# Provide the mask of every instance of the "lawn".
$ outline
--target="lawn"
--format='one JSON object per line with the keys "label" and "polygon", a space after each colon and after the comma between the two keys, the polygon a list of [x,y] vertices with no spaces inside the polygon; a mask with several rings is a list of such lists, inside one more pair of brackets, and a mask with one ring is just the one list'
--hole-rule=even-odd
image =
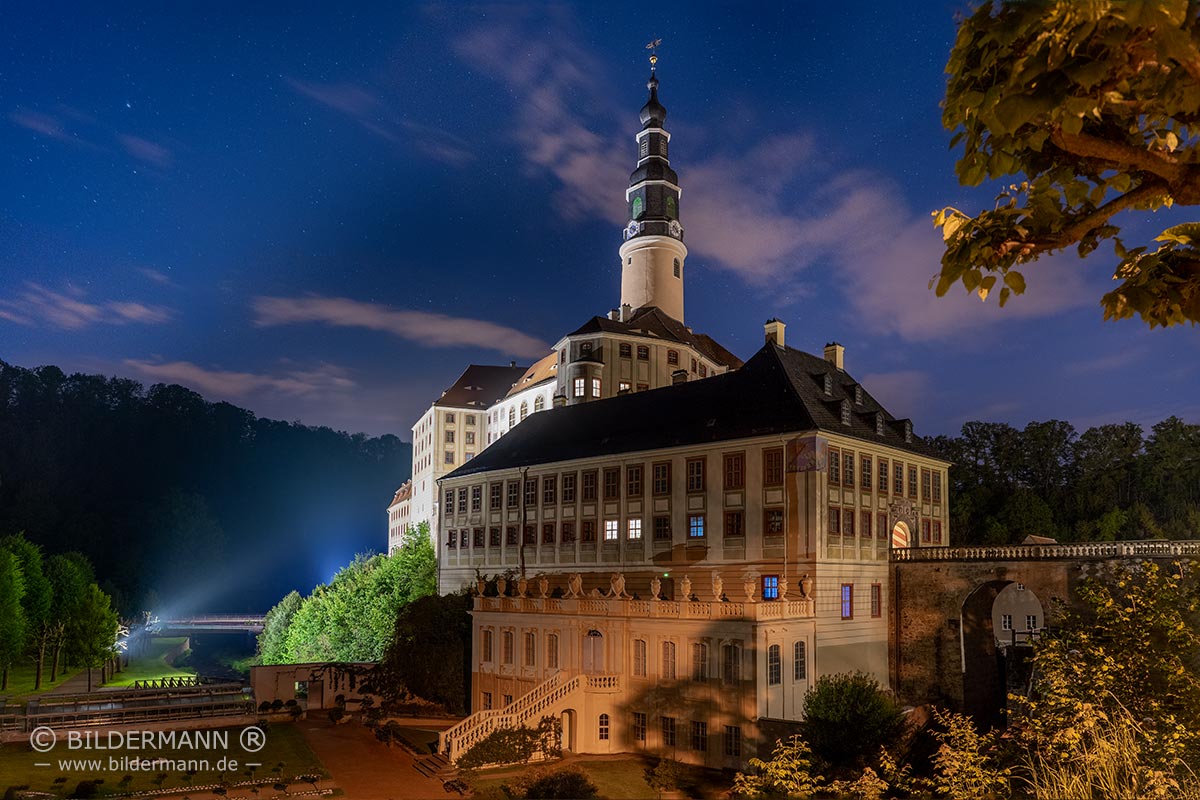
{"label": "lawn", "polygon": [[[12,701],[34,692],[36,665],[31,663],[27,664],[14,665],[9,671],[8,689],[0,691],[0,696],[5,697]],[[42,687],[39,692],[50,691],[82,671],[75,668],[61,672],[54,682],[49,681],[50,670],[47,664],[43,670],[43,678]]]}
{"label": "lawn", "polygon": [[[5,744],[0,750],[0,795],[11,785],[28,785],[32,791],[48,792],[54,797],[71,797],[80,781],[102,779],[103,794],[123,794],[143,790],[163,788],[181,788],[222,782],[234,783],[254,779],[268,784],[306,774],[325,775],[325,770],[295,726],[283,723],[270,726],[266,733],[266,745],[256,753],[248,753],[240,745],[240,727],[216,729],[227,732],[228,748],[218,746],[208,749],[165,748],[161,750],[116,748],[87,750],[70,750],[64,741],[47,754],[35,753],[28,744]],[[128,769],[128,763],[120,763],[123,758],[144,759],[164,758],[176,761],[190,760],[206,762],[207,768],[197,769],[189,777],[187,766],[201,767],[205,764],[186,765],[166,771]],[[237,759],[237,769],[221,772],[217,770],[222,758]],[[67,759],[90,759],[97,763],[86,766],[64,763]],[[262,766],[248,767],[250,761]],[[39,767],[38,762],[51,765]]]}
{"label": "lawn", "polygon": [[[645,769],[655,763],[650,759],[627,753],[626,755],[604,757],[572,756],[560,761],[542,765],[481,771],[470,783],[475,792],[486,797],[502,797],[499,788],[527,769],[553,769],[568,765],[581,767],[598,789],[599,796],[611,800],[644,800],[658,797],[658,793],[645,782]],[[714,797],[730,787],[731,780],[717,771],[685,766],[685,779],[689,786],[688,796]]]}
{"label": "lawn", "polygon": [[184,641],[186,637],[157,637],[150,640],[145,652],[131,658],[129,665],[125,667],[104,685],[109,688],[129,686],[136,680],[153,680],[170,677],[178,677],[196,675],[195,670],[185,667],[176,667],[166,663],[166,654]]}

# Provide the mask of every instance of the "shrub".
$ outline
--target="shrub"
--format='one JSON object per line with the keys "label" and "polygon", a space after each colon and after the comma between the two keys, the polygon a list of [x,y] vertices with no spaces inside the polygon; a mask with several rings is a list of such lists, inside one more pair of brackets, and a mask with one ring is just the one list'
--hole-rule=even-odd
{"label": "shrub", "polygon": [[875,679],[861,672],[824,676],[805,694],[803,732],[815,755],[833,767],[852,767],[868,754],[872,754],[897,734],[902,724],[903,714],[894,699],[882,689]]}
{"label": "shrub", "polygon": [[260,713],[264,713],[272,709],[272,705],[271,701],[264,700],[259,704],[258,709]]}
{"label": "shrub", "polygon": [[536,751],[548,758],[561,757],[561,723],[556,717],[546,716],[541,719],[537,728],[520,727],[496,729],[469,749],[457,762],[459,769],[470,769],[493,764],[527,763]]}
{"label": "shrub", "polygon": [[99,796],[99,782],[92,780],[83,780],[78,783],[72,795],[73,798],[94,798]]}
{"label": "shrub", "polygon": [[502,787],[507,797],[525,800],[592,800],[598,797],[598,789],[578,766],[568,766],[553,770],[531,770],[518,777],[515,781]]}
{"label": "shrub", "polygon": [[812,751],[802,737],[795,735],[788,738],[786,742],[777,739],[771,759],[766,761],[753,757],[748,761],[750,769],[747,773],[738,772],[735,777],[732,793],[738,797],[808,797],[816,792],[824,779],[819,775],[813,775]]}

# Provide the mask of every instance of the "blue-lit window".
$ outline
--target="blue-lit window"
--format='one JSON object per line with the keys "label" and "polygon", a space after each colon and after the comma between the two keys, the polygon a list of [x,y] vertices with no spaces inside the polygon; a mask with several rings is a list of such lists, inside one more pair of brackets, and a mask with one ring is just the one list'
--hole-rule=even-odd
{"label": "blue-lit window", "polygon": [[704,515],[691,515],[689,518],[689,538],[704,538],[705,534],[705,519]]}
{"label": "blue-lit window", "polygon": [[841,619],[853,619],[853,584],[841,584]]}
{"label": "blue-lit window", "polygon": [[762,596],[764,600],[775,600],[779,598],[779,575],[764,575],[762,579]]}

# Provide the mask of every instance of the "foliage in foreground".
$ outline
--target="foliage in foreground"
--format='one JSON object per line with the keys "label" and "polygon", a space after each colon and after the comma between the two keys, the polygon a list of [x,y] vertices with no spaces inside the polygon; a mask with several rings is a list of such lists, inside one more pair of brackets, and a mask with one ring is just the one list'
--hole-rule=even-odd
{"label": "foliage in foreground", "polygon": [[416,600],[400,608],[395,623],[395,634],[372,678],[373,689],[389,702],[402,702],[408,693],[441,705],[452,713],[465,712],[467,702],[466,681],[469,670],[467,663],[471,637],[470,597],[464,594],[444,595],[430,595]]}
{"label": "foliage in foreground", "polygon": [[892,696],[883,690],[875,679],[861,672],[821,676],[804,697],[803,735],[817,757],[824,763],[836,768],[856,767],[859,761],[895,739],[901,728],[903,717],[902,711]]}
{"label": "foliage in foreground", "polygon": [[1131,566],[1114,563],[1107,574],[1083,580],[1078,591],[1088,610],[1086,614],[1066,612],[1057,636],[1043,640],[1035,652],[1036,695],[1032,698],[1013,697],[1013,721],[1023,753],[1024,776],[1033,796],[1110,796],[1113,791],[1141,796],[1183,796],[1189,792],[1200,794],[1200,598],[1194,565],[1178,562],[1167,568],[1148,561]]}
{"label": "foliage in foreground", "polygon": [[1014,268],[1076,244],[1081,257],[1091,253],[1104,239],[1113,239],[1118,263],[1114,277],[1122,283],[1101,300],[1107,320],[1139,315],[1150,327],[1200,321],[1200,224],[1175,225],[1158,237],[1159,248],[1124,248],[1112,218],[1127,208],[1147,212],[1169,205],[1200,205],[1200,168],[1195,125],[1200,121],[1200,27],[1196,3],[1185,0],[1018,2],[985,2],[961,23],[946,69],[949,74],[942,121],[965,147],[956,170],[964,186],[1015,175],[1022,179],[1001,193],[994,208],[972,216],[949,207],[934,215],[947,243],[940,274],[934,280],[939,297],[958,282],[984,300],[999,286],[999,304],[1025,291],[1025,276]]}
{"label": "foliage in foreground", "polygon": [[523,726],[498,728],[466,751],[456,763],[460,769],[473,769],[486,766],[528,763],[537,753],[546,758],[558,758],[561,754],[561,723],[555,716],[546,716],[541,718],[536,729]]}
{"label": "foliage in foreground", "polygon": [[502,790],[507,798],[526,800],[592,800],[599,796],[597,786],[593,784],[585,772],[577,766],[571,765],[551,770],[543,769],[526,771],[512,781],[502,785]]}

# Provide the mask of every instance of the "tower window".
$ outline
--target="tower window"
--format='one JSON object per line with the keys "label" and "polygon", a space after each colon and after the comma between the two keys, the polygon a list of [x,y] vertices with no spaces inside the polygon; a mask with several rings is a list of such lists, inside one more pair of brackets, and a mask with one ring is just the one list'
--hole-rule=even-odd
{"label": "tower window", "polygon": [[673,271],[674,277],[679,278],[681,275],[681,265],[680,260],[676,258],[673,263]]}
{"label": "tower window", "polygon": [[677,199],[673,196],[668,196],[666,200],[667,216],[672,219],[677,218]]}
{"label": "tower window", "polygon": [[632,208],[631,215],[634,220],[638,219],[643,215],[644,209],[644,201],[640,196],[634,198],[632,202]]}

